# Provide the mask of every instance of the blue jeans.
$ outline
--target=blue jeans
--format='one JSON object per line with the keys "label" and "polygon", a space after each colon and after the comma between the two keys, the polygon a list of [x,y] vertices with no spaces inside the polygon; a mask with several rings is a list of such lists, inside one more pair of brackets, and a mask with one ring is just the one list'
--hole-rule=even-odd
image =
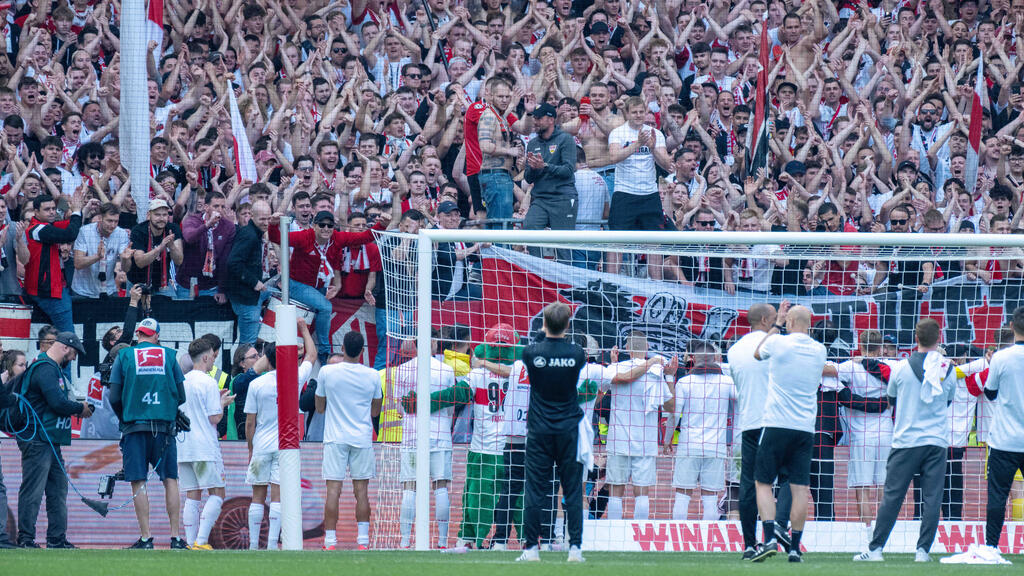
{"label": "blue jeans", "polygon": [[40,296],[30,297],[36,304],[50,319],[52,325],[60,332],[74,332],[74,324],[72,316],[72,304],[69,290],[66,286],[63,290],[60,298],[52,298]]}
{"label": "blue jeans", "polygon": [[[508,173],[504,171],[485,173],[481,172],[479,176],[481,195],[487,211],[487,219],[512,219],[514,200],[514,184]],[[490,224],[488,228],[502,229],[506,224]]]}
{"label": "blue jeans", "polygon": [[[177,300],[191,300],[193,299],[190,293],[190,288],[175,284],[175,291],[176,289],[175,298]],[[216,295],[218,291],[217,287],[205,290],[198,290],[198,296],[207,296],[211,297]]]}
{"label": "blue jeans", "polygon": [[331,304],[322,291],[297,281],[290,280],[289,288],[290,292],[289,297],[307,306],[315,312],[315,332],[314,336],[319,357],[325,360],[331,351],[330,338],[330,327],[333,309]]}
{"label": "blue jeans", "polygon": [[261,310],[263,303],[269,298],[269,292],[262,292],[256,305],[239,304],[234,300],[229,300],[232,308],[237,317],[238,333],[238,344],[252,344],[256,342],[261,324]]}
{"label": "blue jeans", "polygon": [[[396,359],[401,342],[400,338],[395,336],[413,336],[417,330],[414,324],[414,313],[410,311],[405,313],[395,310],[389,311],[385,309],[375,308],[375,326],[377,338],[377,348],[374,360],[374,369],[379,370],[384,369],[389,363]],[[390,333],[388,327],[389,323],[393,329]]]}
{"label": "blue jeans", "polygon": [[600,251],[592,250],[588,250],[572,249],[572,258],[571,265],[577,267],[592,270],[597,270],[602,258],[602,254]]}

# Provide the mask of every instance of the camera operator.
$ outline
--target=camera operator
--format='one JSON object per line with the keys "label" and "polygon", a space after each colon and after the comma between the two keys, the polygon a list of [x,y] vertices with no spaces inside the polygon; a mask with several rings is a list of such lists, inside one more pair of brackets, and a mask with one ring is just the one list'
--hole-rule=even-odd
{"label": "camera operator", "polygon": [[139,343],[135,346],[123,349],[118,353],[111,371],[110,404],[121,421],[122,437],[121,445],[125,477],[132,485],[135,511],[140,530],[140,538],[129,548],[138,549],[153,549],[149,523],[149,498],[146,492],[146,482],[150,465],[154,468],[164,485],[171,538],[170,549],[188,549],[186,542],[179,537],[180,503],[177,466],[176,429],[175,423],[179,406],[185,402],[184,377],[176,357],[176,352],[159,344],[159,324],[154,318],[146,318],[140,322],[135,331]]}
{"label": "camera operator", "polygon": [[86,402],[77,402],[69,398],[71,384],[62,369],[79,354],[84,354],[84,348],[78,337],[69,332],[60,332],[45,352],[33,362],[23,380],[23,396],[38,416],[41,426],[31,426],[34,433],[27,439],[18,438],[23,474],[18,497],[18,545],[24,548],[39,548],[34,541],[36,521],[44,492],[47,500],[47,548],[76,548],[66,539],[68,478],[65,474],[61,447],[71,444],[71,416],[77,415],[86,418],[92,415],[92,407]]}

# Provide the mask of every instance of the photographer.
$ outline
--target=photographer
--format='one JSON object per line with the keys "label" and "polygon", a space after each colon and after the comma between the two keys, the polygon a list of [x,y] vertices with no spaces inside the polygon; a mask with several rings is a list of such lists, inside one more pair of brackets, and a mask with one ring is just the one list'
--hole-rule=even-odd
{"label": "photographer", "polygon": [[153,544],[149,524],[149,499],[145,489],[150,465],[154,468],[164,485],[171,536],[170,549],[187,549],[187,543],[179,537],[179,523],[180,503],[177,467],[176,428],[175,423],[179,406],[185,402],[184,378],[174,350],[159,345],[159,325],[155,319],[147,318],[140,322],[135,331],[139,343],[135,346],[123,349],[118,353],[111,371],[110,404],[121,421],[122,439],[121,443],[125,477],[132,485],[135,511],[140,530],[140,538],[129,548],[138,549],[153,549]]}
{"label": "photographer", "polygon": [[34,361],[23,380],[23,396],[37,415],[41,426],[30,426],[34,433],[27,439],[18,438],[23,474],[18,497],[18,545],[24,548],[39,548],[34,541],[36,521],[44,492],[47,500],[47,548],[75,548],[66,538],[67,520],[67,499],[68,480],[65,474],[61,447],[71,444],[71,415],[86,418],[92,415],[92,407],[86,402],[76,402],[69,398],[71,385],[62,368],[73,361],[77,354],[84,354],[82,343],[72,332],[60,332],[44,354]]}
{"label": "photographer", "polygon": [[170,220],[170,208],[165,200],[158,198],[150,202],[148,220],[140,223],[133,228],[130,235],[131,250],[131,262],[127,273],[129,282],[147,286],[152,293],[173,298],[177,297],[173,278],[171,274],[173,266],[181,266],[184,258],[181,229]]}

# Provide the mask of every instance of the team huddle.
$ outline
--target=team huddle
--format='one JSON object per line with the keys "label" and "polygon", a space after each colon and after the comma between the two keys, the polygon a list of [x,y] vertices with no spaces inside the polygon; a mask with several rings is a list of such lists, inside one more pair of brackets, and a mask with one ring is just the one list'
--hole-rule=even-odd
{"label": "team huddle", "polygon": [[[450,485],[453,479],[453,426],[463,405],[472,426],[462,497],[462,520],[453,548],[505,550],[514,527],[527,552],[559,545],[563,510],[569,534],[570,560],[579,560],[583,478],[593,465],[595,405],[608,394],[605,479],[609,490],[604,512],[590,518],[622,519],[627,485],[631,486],[633,519],[648,519],[659,446],[674,457],[672,519],[688,519],[693,499],[699,498],[703,520],[719,519],[719,498],[728,487],[734,445],[740,452],[738,505],[746,558],[759,563],[784,549],[790,562],[802,562],[801,542],[811,500],[812,464],[821,394],[835,394],[843,408],[850,449],[848,484],[855,492],[861,519],[874,528],[867,550],[854,560],[879,562],[912,480],[920,483],[922,508],[916,561],[927,561],[939,520],[948,447],[959,426],[950,407],[955,400],[983,395],[993,404],[989,434],[986,546],[973,547],[970,553],[999,560],[998,545],[1011,484],[1024,463],[1024,379],[1024,307],[1016,310],[997,351],[957,365],[940,347],[940,326],[927,318],[915,326],[916,350],[905,360],[882,359],[881,336],[871,329],[860,334],[859,356],[841,363],[829,362],[826,347],[811,337],[811,310],[783,302],[777,310],[769,304],[753,305],[746,315],[751,329],[723,354],[713,342],[689,341],[684,375],[678,359],[651,353],[643,331],[626,333],[621,352],[613,348],[609,365],[598,363],[601,353],[594,338],[576,333],[539,335],[526,347],[508,324],[493,325],[470,353],[471,365],[457,371],[440,350],[440,334],[435,330],[430,344],[429,474],[437,526],[435,548],[449,549]],[[381,373],[360,364],[364,338],[353,331],[344,338],[343,352],[319,370],[315,407],[324,417],[323,475],[327,486],[324,550],[337,548],[338,500],[344,481],[350,479],[355,497],[359,549],[369,548],[370,510],[368,483],[376,474],[373,419],[380,414],[383,400]],[[187,542],[204,548],[224,495],[223,467],[216,441],[216,423],[231,400],[204,371],[213,361],[213,350],[197,341],[188,350],[195,369],[185,374],[186,412],[194,425],[179,438],[179,477],[187,496],[184,517]],[[250,548],[260,548],[260,530],[268,493],[270,526],[266,547],[276,549],[280,531],[275,354],[271,345],[244,402],[251,458],[246,480],[254,493],[249,512]],[[416,511],[416,341],[401,345],[402,363],[391,371],[393,395],[404,415],[401,426],[399,548],[410,548]],[[558,436],[536,436],[536,427],[552,422],[552,413],[571,414],[573,446],[563,446]],[[317,350],[304,325],[298,383],[303,387],[312,372]],[[574,393],[559,392],[554,405],[544,398],[554,386],[539,374],[573,374]],[[560,477],[530,471],[537,454],[544,454],[544,466],[559,464]],[[659,442],[660,416],[669,415],[665,431],[678,430],[678,439]],[[554,360],[537,352],[563,343],[573,349]],[[563,469],[578,460],[582,474],[566,476]],[[572,409],[552,412],[558,402],[573,404]],[[211,494],[204,507],[200,503],[203,489]],[[761,542],[756,539],[758,516],[761,520]]]}

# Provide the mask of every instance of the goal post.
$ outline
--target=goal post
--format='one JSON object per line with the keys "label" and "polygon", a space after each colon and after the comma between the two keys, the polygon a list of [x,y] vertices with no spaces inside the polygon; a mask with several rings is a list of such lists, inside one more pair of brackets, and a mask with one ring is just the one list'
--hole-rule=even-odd
{"label": "goal post", "polygon": [[[610,364],[614,347],[623,352],[631,332],[644,332],[651,353],[688,359],[689,342],[708,341],[721,351],[719,363],[725,364],[728,347],[750,329],[744,317],[751,304],[787,300],[810,307],[819,334],[829,335],[830,361],[850,371],[823,387],[835,392],[845,387],[865,396],[858,383],[870,379],[848,362],[863,355],[861,336],[870,331],[890,345],[892,354],[880,361],[893,363],[913,350],[913,325],[924,316],[938,319],[949,353],[970,372],[999,344],[999,331],[1015,307],[1024,304],[1024,281],[1015,262],[1024,260],[1024,236],[983,234],[901,234],[789,232],[666,232],[467,230],[429,229],[415,235],[379,232],[387,306],[386,370],[393,379],[396,368],[415,357],[415,427],[400,424],[415,441],[382,447],[382,473],[378,478],[374,547],[397,548],[400,525],[399,503],[406,495],[398,478],[408,458],[415,462],[415,549],[452,544],[465,533],[459,526],[470,516],[462,506],[473,454],[465,455],[471,434],[459,433],[458,415],[434,420],[430,393],[438,391],[431,344],[433,330],[453,328],[442,339],[472,356],[474,347],[492,344],[490,331],[509,325],[523,346],[539,327],[539,311],[550,301],[563,300],[574,309],[570,333],[597,363]],[[734,405],[704,401],[705,414],[689,415],[708,426],[721,421],[724,433],[707,437],[720,448],[727,481],[714,511],[705,493],[678,485],[680,450],[685,450],[686,414],[655,407],[658,431],[646,434],[656,442],[656,478],[649,490],[649,516],[641,521],[630,517],[643,507],[627,486],[620,520],[606,507],[607,461],[614,451],[617,402],[626,389],[607,387],[599,396],[608,406],[588,406],[597,439],[593,447],[603,466],[585,505],[584,548],[614,550],[734,550],[738,533],[736,487],[739,459],[739,430],[734,430]],[[824,467],[814,467],[812,483],[828,481],[828,506],[811,504],[805,543],[811,551],[859,551],[866,543],[865,520],[877,507],[882,480],[859,481],[852,463],[859,458],[882,472],[892,430],[883,423],[891,414],[866,416],[834,400],[837,423]],[[947,471],[955,478],[952,504],[944,501],[938,544],[951,552],[984,530],[984,421],[992,415],[985,399],[958,390],[950,415],[956,460]],[[439,421],[455,426],[454,470],[445,501],[432,488],[432,436]],[[912,488],[892,538],[894,551],[913,546],[917,532]],[[467,501],[485,501],[495,516],[505,513],[510,547],[516,539],[515,502],[479,492]],[[769,262],[770,290],[744,290],[742,267],[753,260]],[[556,247],[596,253],[600,268],[555,260]],[[1024,506],[1024,488],[1018,486],[1007,514],[1010,539],[1024,528],[1015,510]],[[461,291],[437,278],[445,266],[457,269],[464,285]],[[506,381],[490,400],[507,407],[516,387]],[[444,259],[451,243],[461,251],[475,244],[487,244],[463,259]],[[626,420],[632,428],[645,428],[642,406]],[[931,269],[927,282],[911,283],[909,270]],[[400,405],[403,392],[388,389],[386,407]],[[437,506],[450,501],[451,516],[438,523]],[[493,543],[500,532],[488,524],[481,539]],[[487,403],[490,390],[479,390],[471,401]],[[549,523],[561,529],[555,502]],[[615,274],[607,270],[612,261],[623,261]],[[675,456],[662,454],[667,443],[675,448]],[[863,436],[866,427],[887,429]],[[736,282],[721,280],[727,268]],[[483,290],[465,290],[474,283]]]}

